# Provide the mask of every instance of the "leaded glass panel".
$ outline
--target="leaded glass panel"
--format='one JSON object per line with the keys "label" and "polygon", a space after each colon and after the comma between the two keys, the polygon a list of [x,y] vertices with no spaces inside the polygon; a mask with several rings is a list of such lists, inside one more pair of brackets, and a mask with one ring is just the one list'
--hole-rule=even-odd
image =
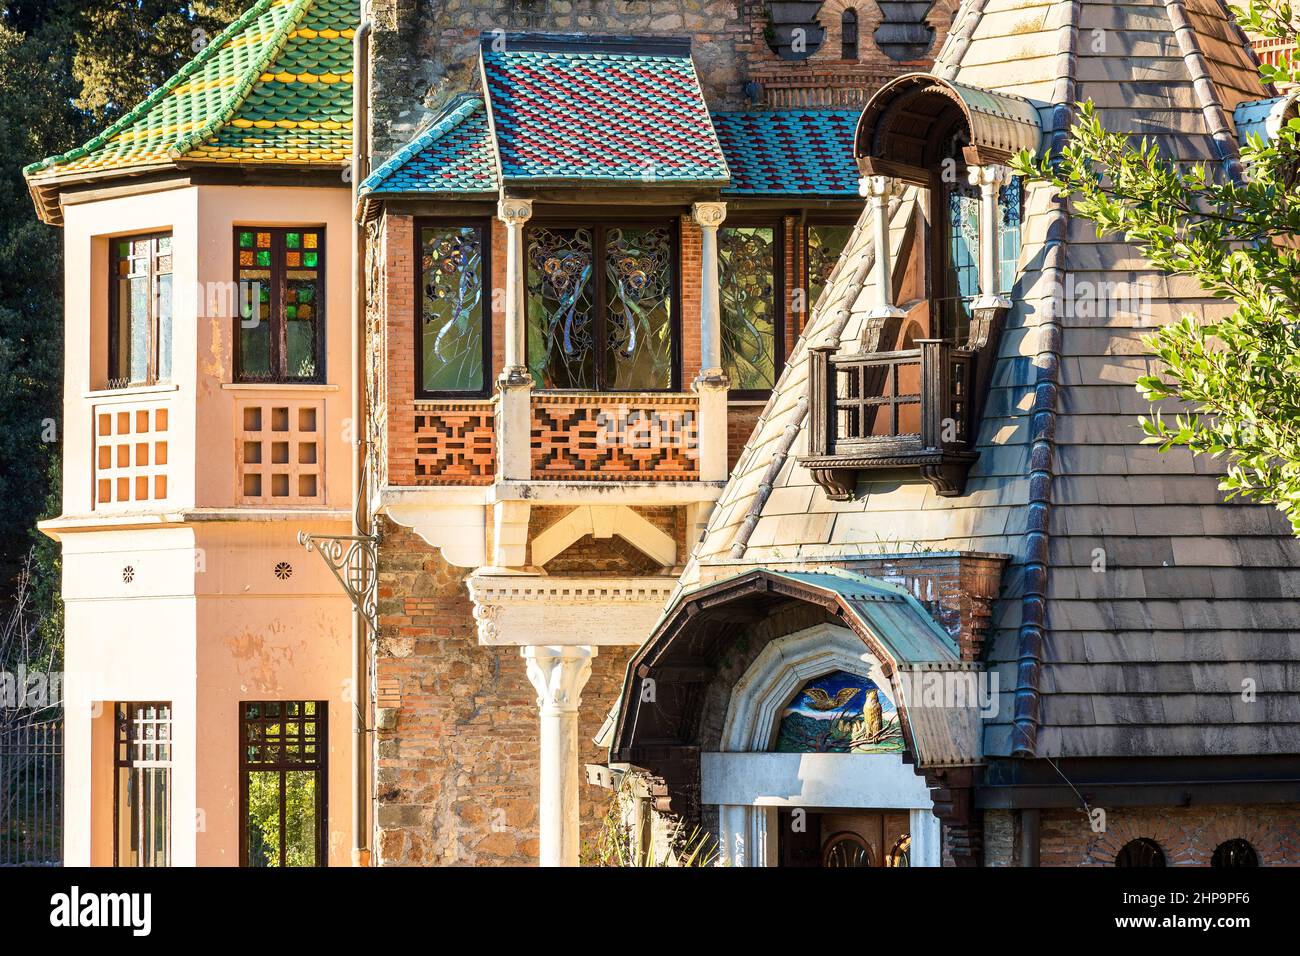
{"label": "leaded glass panel", "polygon": [[482,233],[478,226],[440,225],[422,228],[421,233],[421,266],[420,387],[425,392],[460,391],[478,392],[487,387],[484,360],[483,255]]}
{"label": "leaded glass panel", "polygon": [[606,326],[605,381],[615,390],[669,390],[673,384],[674,348],[672,241],[670,227],[664,226],[610,228],[605,233],[606,299],[607,303]]}
{"label": "leaded glass panel", "polygon": [[593,390],[598,387],[595,342],[595,292],[593,278],[595,254],[592,228],[584,227],[538,227],[529,231],[527,246],[527,345],[529,367],[538,388]]}
{"label": "leaded glass panel", "polygon": [[720,282],[722,357],[725,370],[734,390],[767,390],[773,387],[777,370],[777,334],[779,329],[776,275],[776,247],[775,228],[771,226],[736,226],[719,229],[719,276]]}

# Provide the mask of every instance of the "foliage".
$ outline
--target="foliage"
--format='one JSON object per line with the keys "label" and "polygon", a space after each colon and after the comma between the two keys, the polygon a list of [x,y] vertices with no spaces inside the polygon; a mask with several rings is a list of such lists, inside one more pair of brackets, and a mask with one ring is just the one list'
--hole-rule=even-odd
{"label": "foliage", "polygon": [[[580,856],[582,865],[590,867],[710,867],[718,865],[717,843],[712,835],[697,826],[688,831],[675,819],[659,814],[644,799],[642,811],[649,818],[642,818],[636,813],[635,778],[630,772],[622,777],[614,793],[594,843],[584,844]],[[636,833],[638,822],[644,826],[643,836]]]}
{"label": "foliage", "polygon": [[[1137,388],[1152,404],[1151,413],[1140,420],[1146,443],[1224,459],[1228,470],[1220,486],[1227,494],[1277,506],[1300,535],[1300,262],[1293,237],[1300,232],[1300,120],[1290,120],[1271,144],[1255,139],[1241,151],[1242,169],[1234,176],[1217,163],[1179,164],[1162,154],[1157,143],[1104,129],[1091,103],[1083,103],[1060,153],[1038,158],[1023,153],[1015,159],[1016,170],[1071,196],[1073,213],[1094,222],[1099,236],[1122,235],[1157,270],[1194,278],[1207,293],[1226,304],[1207,316],[1186,315],[1142,339],[1162,365],[1158,373],[1141,377]],[[1235,11],[1244,29],[1268,36],[1294,36],[1290,3],[1252,1],[1245,11]],[[1300,71],[1287,54],[1279,66],[1260,68],[1265,80],[1300,81]],[[1186,409],[1171,414],[1157,404],[1167,399],[1181,400]]]}

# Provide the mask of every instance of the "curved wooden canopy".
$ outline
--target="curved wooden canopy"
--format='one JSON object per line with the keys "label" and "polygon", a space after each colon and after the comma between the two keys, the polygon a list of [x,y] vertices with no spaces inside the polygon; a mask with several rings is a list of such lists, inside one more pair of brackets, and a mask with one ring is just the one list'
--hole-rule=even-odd
{"label": "curved wooden canopy", "polygon": [[1037,109],[1027,99],[952,82],[924,72],[901,75],[880,88],[871,98],[860,117],[855,138],[855,157],[865,172],[877,171],[882,163],[896,163],[919,169],[933,162],[932,152],[936,137],[942,135],[956,117],[963,119],[969,135],[966,160],[981,163],[1004,163],[1020,149],[1037,149],[1042,135]]}

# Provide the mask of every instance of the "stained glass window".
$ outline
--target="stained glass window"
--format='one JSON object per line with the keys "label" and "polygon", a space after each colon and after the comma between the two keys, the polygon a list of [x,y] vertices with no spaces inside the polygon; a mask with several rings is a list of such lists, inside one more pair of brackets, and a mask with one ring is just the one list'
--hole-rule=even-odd
{"label": "stained glass window", "polygon": [[319,381],[323,376],[324,299],[323,230],[316,228],[271,229],[252,227],[236,228],[237,276],[239,287],[239,307],[237,377],[239,381],[306,382]]}
{"label": "stained glass window", "polygon": [[108,385],[112,388],[149,384],[168,380],[171,372],[172,312],[172,238],[167,233],[112,240],[112,289],[109,313]]}
{"label": "stained glass window", "polygon": [[535,383],[542,388],[614,391],[669,390],[677,385],[675,232],[668,223],[586,226],[537,225],[527,233],[527,329],[528,361]]}
{"label": "stained glass window", "polygon": [[[943,335],[959,343],[964,342],[969,332],[970,306],[979,293],[979,189],[964,183],[950,186],[947,191],[946,230],[947,228],[945,289],[941,305]],[[1021,191],[1019,179],[1000,188],[998,200],[999,230],[998,236],[999,248],[998,294],[1008,295],[1014,285],[1020,249]]]}
{"label": "stained glass window", "polygon": [[842,671],[835,671],[807,682],[783,712],[775,750],[779,752],[814,753],[885,753],[903,751],[903,743],[897,711],[894,704],[882,688],[868,678]]}
{"label": "stained glass window", "polygon": [[733,390],[744,392],[771,390],[778,370],[781,327],[776,275],[777,247],[775,226],[727,226],[718,231],[721,312],[722,361]]}
{"label": "stained glass window", "polygon": [[808,224],[806,234],[807,278],[807,289],[806,308],[810,311],[815,306],[826,286],[832,273],[848,243],[854,227],[850,224],[814,224]]}
{"label": "stained glass window", "polygon": [[484,231],[479,225],[449,225],[427,225],[420,231],[421,269],[421,303],[418,365],[417,374],[421,393],[425,395],[450,392],[481,392],[486,389],[489,365],[489,330],[485,322],[484,301]]}

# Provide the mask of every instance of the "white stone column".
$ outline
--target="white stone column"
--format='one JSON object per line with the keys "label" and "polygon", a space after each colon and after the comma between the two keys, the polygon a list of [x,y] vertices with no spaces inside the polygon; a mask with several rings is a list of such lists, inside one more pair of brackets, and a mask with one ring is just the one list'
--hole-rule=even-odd
{"label": "white stone column", "polygon": [[537,692],[540,715],[540,791],[539,796],[540,862],[541,866],[577,866],[579,861],[579,813],[578,716],[582,691],[591,673],[591,660],[598,654],[595,646],[533,646],[521,647],[529,678]]}
{"label": "white stone column", "polygon": [[866,198],[872,215],[875,257],[872,269],[872,278],[874,289],[874,303],[867,313],[870,318],[898,318],[906,314],[893,303],[892,259],[890,245],[889,199],[902,192],[901,182],[891,177],[872,175],[860,179],[859,194]]}
{"label": "white stone column", "polygon": [[968,177],[970,184],[980,188],[979,227],[979,278],[980,294],[973,304],[973,308],[1009,308],[1010,302],[999,292],[999,235],[1000,221],[997,204],[999,189],[1011,181],[1012,173],[1008,167],[995,164],[982,165],[972,165],[968,167]]}
{"label": "white stone column", "polygon": [[693,204],[692,215],[701,230],[701,369],[698,379],[707,380],[723,377],[721,346],[719,272],[717,233],[726,216],[726,204],[722,202],[703,202]]}
{"label": "white stone column", "polygon": [[909,830],[911,838],[910,853],[910,866],[915,867],[940,867],[942,863],[942,842],[940,822],[931,808],[917,808],[909,810]]}
{"label": "white stone column", "polygon": [[498,480],[528,480],[531,476],[531,430],[530,407],[532,378],[527,367],[524,227],[532,213],[532,200],[504,198],[499,201],[498,216],[507,226],[505,309],[505,365],[499,379],[501,406],[496,439]]}
{"label": "white stone column", "polygon": [[693,203],[692,216],[701,229],[701,314],[700,319],[701,369],[692,386],[697,395],[699,474],[701,481],[724,481],[728,478],[727,457],[727,395],[729,383],[723,367],[721,338],[720,283],[717,233],[726,216],[726,204],[722,202]]}

